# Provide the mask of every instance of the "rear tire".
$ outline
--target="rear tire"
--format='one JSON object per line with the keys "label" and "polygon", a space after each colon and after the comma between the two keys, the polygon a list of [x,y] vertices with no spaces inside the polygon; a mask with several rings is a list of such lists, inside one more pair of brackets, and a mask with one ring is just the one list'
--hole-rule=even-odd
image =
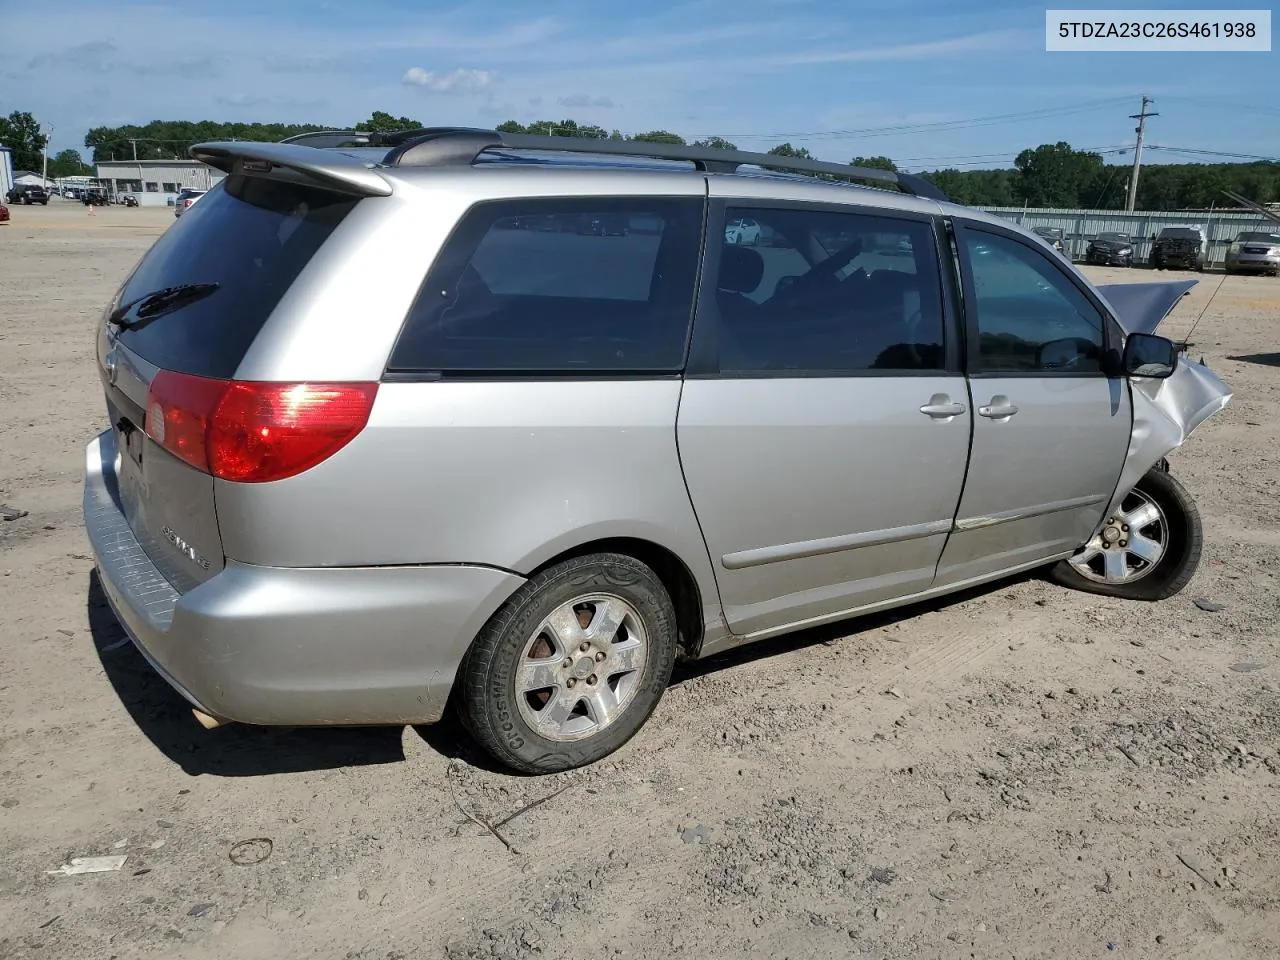
{"label": "rear tire", "polygon": [[622,554],[600,553],[563,561],[533,577],[489,620],[468,651],[459,670],[457,707],[461,721],[476,741],[497,760],[521,773],[543,774],[584,766],[603,758],[625,744],[648,719],[668,685],[675,659],[678,633],[674,606],[660,579],[647,565]]}
{"label": "rear tire", "polygon": [[[1203,549],[1202,524],[1195,501],[1181,484],[1166,471],[1156,467],[1143,477],[1100,533],[1069,559],[1058,562],[1050,571],[1052,578],[1062,585],[1083,591],[1131,600],[1156,601],[1172,597],[1184,588],[1196,572]],[[1105,539],[1112,534],[1133,538],[1128,552],[1117,544],[1106,546]],[[1158,557],[1149,563],[1141,559],[1137,548],[1154,551],[1149,543],[1162,547]],[[1124,565],[1123,578],[1107,582],[1101,579],[1113,562],[1117,571]],[[1145,523],[1121,526],[1124,520],[1137,516],[1153,518]],[[1123,556],[1118,562],[1114,557],[1117,553]]]}

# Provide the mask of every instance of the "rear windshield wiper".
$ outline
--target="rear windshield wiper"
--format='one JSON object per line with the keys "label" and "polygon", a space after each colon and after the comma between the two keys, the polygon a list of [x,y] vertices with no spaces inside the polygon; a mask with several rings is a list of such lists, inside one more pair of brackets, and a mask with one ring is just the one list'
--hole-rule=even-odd
{"label": "rear windshield wiper", "polygon": [[[107,322],[123,330],[136,327],[210,295],[220,287],[219,283],[188,283],[164,288],[141,296],[115,309],[109,316]],[[133,319],[127,319],[131,312],[135,314]]]}

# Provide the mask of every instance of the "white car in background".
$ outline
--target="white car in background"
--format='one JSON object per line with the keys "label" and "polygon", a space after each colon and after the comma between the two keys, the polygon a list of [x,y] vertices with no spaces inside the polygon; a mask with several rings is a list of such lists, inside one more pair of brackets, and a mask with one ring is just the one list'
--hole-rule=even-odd
{"label": "white car in background", "polygon": [[207,192],[203,190],[189,189],[183,189],[176,197],[174,206],[175,214],[175,218],[179,217],[202,196]]}
{"label": "white car in background", "polygon": [[747,218],[740,218],[729,221],[725,228],[725,242],[732,244],[757,245],[761,238],[761,227],[755,220]]}

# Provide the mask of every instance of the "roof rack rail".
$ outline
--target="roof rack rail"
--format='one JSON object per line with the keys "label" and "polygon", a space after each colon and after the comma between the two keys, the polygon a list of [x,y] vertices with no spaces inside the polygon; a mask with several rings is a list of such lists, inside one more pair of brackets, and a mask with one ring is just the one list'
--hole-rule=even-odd
{"label": "roof rack rail", "polygon": [[369,144],[370,133],[364,131],[348,130],[323,130],[304,133],[285,139],[281,143],[302,145],[320,148]]}
{"label": "roof rack rail", "polygon": [[903,173],[778,155],[650,142],[544,136],[455,127],[440,127],[370,135],[370,145],[392,145],[383,162],[390,166],[457,165],[474,163],[480,154],[492,149],[536,150],[645,158],[691,162],[697,170],[709,172],[733,173],[743,166],[754,166],[884,184],[911,195],[942,201],[950,199],[938,187],[923,178]]}

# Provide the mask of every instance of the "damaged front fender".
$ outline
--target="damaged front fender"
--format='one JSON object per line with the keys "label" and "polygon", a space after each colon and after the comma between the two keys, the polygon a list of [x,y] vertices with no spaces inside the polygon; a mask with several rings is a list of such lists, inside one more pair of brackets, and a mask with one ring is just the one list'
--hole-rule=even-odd
{"label": "damaged front fender", "polygon": [[[1230,388],[1203,364],[1191,361],[1183,353],[1171,377],[1163,379],[1130,378],[1133,419],[1131,438],[1124,465],[1111,502],[1102,517],[1109,518],[1142,477],[1166,456],[1181,445],[1198,426],[1228,403],[1232,395]],[[1098,285],[1096,289],[1110,305],[1114,315],[1126,333],[1152,333],[1198,281],[1190,280]]]}
{"label": "damaged front fender", "polygon": [[1181,445],[1198,426],[1228,403],[1232,396],[1230,388],[1205,365],[1180,357],[1173,374],[1166,379],[1134,378],[1130,379],[1133,416],[1131,438],[1123,468],[1112,500],[1103,516],[1109,518],[1141,478],[1159,461]]}

